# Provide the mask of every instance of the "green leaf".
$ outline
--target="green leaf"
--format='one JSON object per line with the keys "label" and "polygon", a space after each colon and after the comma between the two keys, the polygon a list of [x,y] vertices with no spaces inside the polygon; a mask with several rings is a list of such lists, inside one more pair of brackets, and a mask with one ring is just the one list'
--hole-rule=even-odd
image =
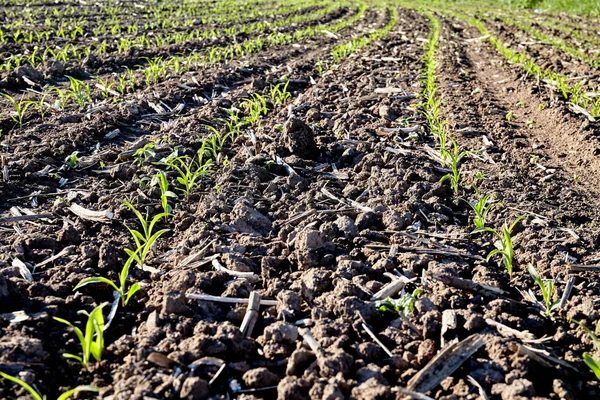
{"label": "green leaf", "polygon": [[590,368],[594,373],[596,376],[596,378],[600,380],[600,362],[591,357],[588,353],[584,353],[583,356],[584,361]]}
{"label": "green leaf", "polygon": [[81,356],[74,355],[70,353],[62,353],[63,357],[67,359],[74,359],[78,361],[85,367],[87,367],[87,366],[84,362],[84,361]]}
{"label": "green leaf", "polygon": [[65,392],[58,397],[57,400],[66,400],[72,396],[77,393],[86,391],[89,392],[99,392],[100,390],[101,389],[95,386],[87,385],[85,386],[79,386],[66,392]]}
{"label": "green leaf", "polygon": [[129,301],[134,294],[141,289],[141,285],[137,282],[133,284],[128,291],[125,301],[125,305],[127,305]]}
{"label": "green leaf", "polygon": [[103,283],[113,288],[117,291],[119,291],[119,289],[113,282],[106,278],[102,277],[92,277],[90,278],[86,278],[81,281],[75,286],[74,291],[82,287],[92,283]]}
{"label": "green leaf", "polygon": [[124,290],[129,273],[130,267],[131,267],[131,263],[134,261],[134,257],[129,257],[125,263],[123,268],[120,274],[120,286],[121,284],[120,292],[124,291]]}
{"label": "green leaf", "polygon": [[17,384],[22,387],[29,392],[29,393],[34,399],[35,400],[43,400],[42,396],[34,389],[28,384],[25,382],[17,378],[2,372],[0,372],[0,376],[1,376],[10,381]]}

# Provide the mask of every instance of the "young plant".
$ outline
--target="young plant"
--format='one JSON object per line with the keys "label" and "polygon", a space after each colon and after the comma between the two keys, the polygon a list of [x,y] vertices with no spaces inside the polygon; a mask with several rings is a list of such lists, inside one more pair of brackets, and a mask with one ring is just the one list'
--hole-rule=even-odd
{"label": "young plant", "polygon": [[139,282],[134,283],[127,289],[126,289],[129,272],[132,263],[134,259],[131,256],[125,263],[121,272],[119,275],[119,286],[107,278],[101,277],[92,277],[84,279],[78,283],[74,289],[74,291],[82,287],[92,283],[103,283],[113,288],[118,294],[121,300],[122,305],[126,306],[133,295],[142,288]]}
{"label": "young plant", "polygon": [[[600,380],[600,360],[593,358],[589,353],[583,353],[583,360],[594,373],[597,379]],[[591,338],[593,343],[598,351],[600,352],[600,341],[596,335],[588,328],[580,322],[575,320],[571,320],[576,323],[586,331]]]}
{"label": "young plant", "polygon": [[468,151],[460,151],[456,142],[457,141],[452,140],[453,147],[451,152],[445,149],[442,149],[442,158],[447,159],[452,172],[447,174],[440,179],[440,183],[446,180],[450,180],[451,186],[455,194],[458,193],[461,176],[460,167],[460,161],[466,156],[472,152]]}
{"label": "young plant", "polygon": [[134,163],[136,163],[140,165],[148,159],[152,157],[156,154],[155,149],[154,151],[155,144],[151,142],[152,143],[148,143],[142,147],[137,149],[133,155],[136,160]]}
{"label": "young plant", "polygon": [[473,219],[474,226],[478,229],[483,229],[485,225],[489,212],[494,208],[498,206],[502,206],[502,204],[495,202],[495,195],[491,193],[486,194],[482,195],[476,187],[476,191],[478,198],[467,202],[471,207],[475,213],[475,217]]}
{"label": "young plant", "polygon": [[490,227],[483,227],[482,229],[478,229],[474,232],[491,232],[497,240],[495,244],[496,248],[489,253],[486,259],[488,262],[493,256],[499,255],[502,257],[502,261],[509,275],[512,277],[514,257],[514,250],[512,232],[515,227],[526,215],[519,216],[509,227],[505,221],[500,232]]}
{"label": "young plant", "polygon": [[87,103],[91,103],[91,90],[89,86],[82,81],[72,77],[71,76],[67,76],[70,82],[71,89],[70,89],[69,93],[75,100],[79,106],[83,106],[87,104]]}
{"label": "young plant", "polygon": [[108,303],[106,302],[99,305],[95,308],[89,314],[83,310],[78,312],[78,314],[88,315],[88,318],[85,329],[85,333],[68,321],[54,316],[55,320],[71,327],[74,331],[79,339],[82,350],[82,356],[78,356],[70,353],[64,353],[63,357],[70,359],[74,359],[80,362],[84,368],[88,368],[92,356],[97,361],[101,361],[104,347],[104,318],[102,310]]}
{"label": "young plant", "polygon": [[401,315],[401,314],[406,315],[412,313],[414,310],[414,304],[416,300],[423,290],[418,288],[411,293],[405,293],[402,297],[398,299],[394,299],[388,298],[382,301],[377,302],[376,306],[379,311]]}
{"label": "young plant", "polygon": [[16,100],[8,94],[2,93],[2,95],[12,103],[15,110],[11,115],[11,119],[19,125],[19,128],[22,128],[25,113],[30,106],[34,104],[32,101],[24,100],[22,99],[19,101]]}
{"label": "young plant", "polygon": [[127,248],[125,250],[127,254],[137,262],[139,267],[143,269],[147,257],[150,251],[154,246],[157,239],[170,230],[168,229],[162,229],[154,232],[154,228],[156,224],[160,219],[168,217],[168,214],[163,212],[156,215],[152,220],[148,221],[148,213],[145,218],[132,204],[126,201],[122,202],[133,211],[142,225],[142,232],[134,229],[126,225],[126,227],[132,235],[136,245],[136,249],[132,250]]}
{"label": "young plant", "polygon": [[288,80],[283,87],[283,89],[280,88],[281,84],[278,84],[270,87],[270,92],[271,101],[275,107],[282,105],[285,101],[291,97],[291,93],[288,92],[287,89],[290,81]]}
{"label": "young plant", "polygon": [[[20,386],[28,392],[34,400],[47,400],[47,395],[41,395],[31,386],[22,380],[20,379],[2,372],[0,372],[0,376]],[[99,392],[100,388],[94,386],[88,385],[83,386],[83,385],[67,391],[61,394],[56,400],[66,400],[80,392]]]}
{"label": "young plant", "polygon": [[[180,175],[176,179],[184,188],[176,188],[176,190],[180,190],[188,199],[199,178],[204,175],[210,172],[210,167],[212,164],[212,160],[203,161],[202,153],[199,152],[199,158],[198,162],[187,156],[182,156],[164,163],[164,164],[173,169]],[[204,145],[205,141],[201,150],[204,151]]]}
{"label": "young plant", "polygon": [[77,151],[75,151],[65,158],[65,163],[71,168],[75,168],[79,160]]}
{"label": "young plant", "polygon": [[173,198],[177,198],[176,194],[169,190],[169,184],[166,175],[163,171],[159,171],[156,175],[154,175],[151,181],[151,186],[159,185],[161,192],[161,203],[164,213],[168,215],[172,214],[172,207],[168,203],[169,197]]}
{"label": "young plant", "polygon": [[542,292],[543,304],[541,304],[545,311],[545,316],[550,316],[551,312],[559,306],[560,300],[554,301],[552,299],[555,286],[554,280],[548,279],[542,279],[535,268],[530,262],[527,266],[528,271],[530,275],[538,285]]}

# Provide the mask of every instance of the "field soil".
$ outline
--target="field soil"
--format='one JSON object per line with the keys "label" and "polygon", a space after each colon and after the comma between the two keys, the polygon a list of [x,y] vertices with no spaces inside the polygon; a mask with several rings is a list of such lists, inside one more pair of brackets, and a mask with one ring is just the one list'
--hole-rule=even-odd
{"label": "field soil", "polygon": [[[393,16],[387,8],[370,7],[356,23],[335,33],[325,30],[313,36],[166,77],[154,84],[129,91],[114,103],[102,98],[98,86],[92,92],[97,104],[39,113],[32,105],[22,128],[15,124],[8,99],[0,104],[0,150],[6,174],[0,185],[0,371],[19,377],[52,399],[76,385],[98,385],[102,399],[423,399],[598,399],[600,385],[581,357],[584,352],[596,355],[591,339],[572,319],[591,327],[598,326],[600,238],[600,125],[577,113],[549,87],[503,59],[477,31],[462,21],[437,12],[442,27],[437,52],[436,82],[447,130],[461,149],[473,151],[463,160],[461,191],[456,195],[442,178],[449,170],[441,165],[428,124],[419,106],[423,86],[424,56],[432,25],[422,12],[398,7],[398,21],[388,34],[337,62],[331,56],[334,47],[383,28]],[[285,82],[292,97],[279,107],[268,103],[268,112],[234,141],[224,145],[213,166],[190,195],[171,199],[172,215],[159,221],[156,228],[168,229],[151,250],[146,268],[132,267],[129,281],[143,285],[127,305],[108,315],[115,301],[110,287],[94,283],[73,291],[80,280],[101,275],[116,281],[134,243],[128,228],[141,229],[137,218],[123,200],[152,217],[162,211],[159,187],[149,184],[162,159],[172,154],[194,156],[213,129],[223,131],[231,109],[244,113],[244,101]],[[54,64],[19,69],[33,85],[14,72],[0,71],[0,90],[16,98],[35,99],[46,84],[68,88],[67,74],[85,80],[135,67],[144,57],[168,57],[272,34],[270,30],[155,48],[66,63],[59,72]],[[522,216],[514,233],[515,271],[510,277],[497,257],[485,260],[495,241],[491,234],[473,234],[473,212],[468,202],[476,197],[475,186],[502,204],[490,213],[490,225],[498,228]],[[81,354],[81,347],[72,329],[52,318],[61,317],[82,327],[88,318],[80,314],[104,302],[107,321],[103,359],[84,370],[78,362],[63,358],[63,353]],[[530,291],[540,300],[542,294],[526,269],[531,262],[542,277],[555,279],[557,302],[570,282],[570,295],[548,317],[527,295]],[[393,298],[421,289],[412,311],[401,315],[379,311],[376,299],[380,290],[400,281],[404,289]],[[591,67],[563,61],[561,52],[533,42],[522,49],[537,54],[539,62],[580,74],[592,74]],[[343,6],[319,18],[276,29],[285,34],[316,24],[334,24],[357,13],[357,8]],[[249,305],[222,301],[252,297],[262,298],[251,334],[241,332]],[[26,391],[2,378],[0,399],[27,399]],[[511,43],[523,40],[514,28],[489,25],[489,29]],[[249,23],[312,13],[321,5],[283,15],[249,18]],[[27,51],[27,46],[7,42],[1,52]],[[152,142],[153,153],[142,161],[135,152]],[[77,207],[104,212],[103,216],[82,217]],[[165,170],[173,192],[178,185],[175,170]],[[207,27],[226,28],[237,23],[215,22]],[[64,160],[76,152],[78,162],[72,167]],[[95,398],[84,392],[77,398]]]}

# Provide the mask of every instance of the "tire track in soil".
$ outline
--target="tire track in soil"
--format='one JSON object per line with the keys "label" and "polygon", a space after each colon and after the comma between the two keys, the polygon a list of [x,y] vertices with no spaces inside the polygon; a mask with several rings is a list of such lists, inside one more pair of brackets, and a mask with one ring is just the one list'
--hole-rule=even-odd
{"label": "tire track in soil", "polygon": [[[559,278],[561,291],[569,276],[576,276],[578,284],[569,302],[569,309],[558,312],[561,317],[552,322],[534,317],[535,310],[510,309],[492,319],[522,330],[528,330],[538,336],[556,334],[553,341],[545,343],[544,347],[559,358],[585,370],[580,358],[571,354],[581,354],[581,339],[577,331],[566,319],[587,314],[588,299],[599,294],[593,273],[569,272],[563,254],[576,257],[583,264],[597,257],[599,223],[597,177],[598,160],[587,156],[591,147],[582,118],[572,116],[561,101],[550,103],[549,96],[529,81],[522,79],[516,67],[509,66],[488,44],[477,42],[478,32],[455,20],[443,20],[443,38],[440,48],[441,60],[439,70],[440,93],[446,105],[444,115],[448,120],[449,132],[465,149],[484,149],[496,163],[490,164],[472,158],[464,165],[470,172],[481,171],[489,178],[480,185],[483,193],[496,193],[504,204],[541,215],[548,219],[549,225],[536,227],[530,222],[516,239],[519,271],[510,283],[502,270],[490,271],[491,266],[475,267],[472,280],[509,290],[513,299],[520,300],[516,287],[527,287],[537,290],[523,270],[526,261],[531,260],[542,274]],[[548,386],[548,375],[539,372],[539,366],[520,359],[503,372],[522,375],[521,394],[515,387],[508,396],[526,395],[531,388],[539,395],[548,396],[554,391],[555,395],[569,393],[576,398],[594,398],[580,387],[588,387],[591,382],[580,376],[574,379],[567,371],[555,369],[552,373],[553,387]],[[505,390],[504,379],[495,380],[490,376],[482,382],[488,393],[497,394]],[[510,352],[489,351],[491,362],[500,365],[516,356]],[[567,227],[577,232],[579,239],[575,239],[567,233],[555,231],[555,227]],[[512,109],[518,121],[508,122],[504,116]],[[518,215],[523,211],[506,211],[498,213],[506,219],[507,214]],[[540,101],[551,105],[540,112],[537,108]],[[485,135],[494,144],[486,147],[481,137]],[[573,181],[573,173],[584,178],[578,184]],[[537,122],[532,129],[527,126],[528,118]],[[518,109],[519,99],[525,100],[525,107]],[[568,151],[569,147],[582,150]]]}
{"label": "tire track in soil", "polygon": [[[74,257],[67,257],[67,259],[71,258],[71,262],[67,264],[67,268],[54,268],[51,273],[55,276],[49,282],[45,282],[45,290],[52,292],[54,289],[50,289],[54,283],[62,281],[64,287],[60,292],[54,292],[58,295],[67,296],[69,292],[65,291],[67,287],[72,287],[77,281],[85,276],[89,276],[89,273],[82,273],[81,269],[73,268],[73,262],[79,258],[76,256]],[[142,310],[133,308],[131,311],[127,310],[115,320],[113,327],[114,333],[118,335],[123,333],[131,328],[134,323],[135,317],[135,313]],[[114,240],[115,235],[114,232],[110,233],[104,230],[101,234],[104,239],[109,245],[100,250],[100,254],[95,257],[104,258],[106,254],[112,254],[109,257],[119,257],[115,250],[123,243],[121,241],[118,246]],[[120,194],[134,189],[135,185],[130,185],[126,187],[117,184],[117,190],[113,196],[103,197],[99,201],[107,207],[110,203],[114,206],[119,203],[117,198]],[[271,64],[278,64],[288,58],[293,58],[295,55],[301,57],[304,50],[293,49],[295,50],[287,52],[285,51],[280,52],[265,64],[270,68]],[[65,240],[60,238],[62,234],[58,232],[58,240],[55,240],[57,232],[49,227],[44,227],[49,229],[44,230],[43,235],[49,238],[50,241],[53,242],[52,246],[58,246],[57,242],[62,242]],[[47,250],[36,251],[35,257],[29,253],[25,260],[36,262],[45,258],[49,255]],[[103,181],[99,182],[99,186],[93,186],[94,178],[92,182],[86,181],[83,187],[93,187],[94,192],[102,192],[106,184],[110,184],[110,181]],[[327,39],[319,39],[322,41],[331,43],[325,46],[321,46],[321,50],[324,54],[328,55],[331,48],[335,42]],[[86,302],[93,299],[85,295],[82,299],[84,304],[74,305],[81,301],[77,300],[69,307],[78,308],[86,308]],[[96,288],[91,292],[102,297],[110,297],[108,292],[100,288]],[[50,345],[46,350],[53,354],[60,354],[62,345],[58,344],[57,349]],[[261,64],[264,64],[264,54],[256,54],[252,59]],[[123,350],[118,348],[119,346],[123,347],[127,342],[123,343],[115,344],[116,349],[111,348],[110,351],[114,350],[116,354],[122,354]],[[51,337],[52,333],[52,328],[48,327],[50,332],[40,329],[41,337]],[[342,38],[350,37],[352,30],[346,30],[340,33]],[[92,235],[95,230],[99,228],[98,224],[87,225],[87,229],[91,229]],[[101,376],[103,371],[107,371],[111,369],[105,364],[97,371]],[[96,195],[92,195],[92,197],[87,199],[82,199],[86,205],[90,201],[94,202]],[[379,16],[376,23],[384,24],[385,22],[382,17],[382,14],[376,14]],[[233,92],[242,92],[245,85],[237,89],[234,89]],[[23,304],[18,304],[20,302],[15,298],[18,305],[15,309],[19,309],[23,308]],[[30,248],[30,241],[23,244],[27,250]],[[33,308],[41,306],[34,303],[26,309]],[[312,57],[318,59],[318,54],[311,53]],[[42,387],[45,379],[41,379],[39,383]],[[117,211],[116,219],[120,219],[120,213]],[[362,21],[362,25],[368,21],[374,21],[367,19]],[[90,376],[87,374],[79,378],[85,381],[85,376]],[[68,337],[67,333],[61,331],[61,335],[65,335]],[[101,241],[100,236],[95,239],[99,242]],[[34,294],[37,289],[31,289]],[[111,238],[104,236],[108,233]],[[84,245],[83,247],[89,249],[89,246]],[[63,376],[66,372],[59,372]],[[302,68],[302,64],[298,67]],[[89,265],[89,262],[84,263]],[[107,267],[104,261],[105,268]],[[73,239],[66,239],[69,241]],[[108,382],[101,382],[105,384]],[[123,239],[125,242],[127,239]],[[73,382],[75,385],[77,382]],[[119,233],[124,234],[124,232]]]}

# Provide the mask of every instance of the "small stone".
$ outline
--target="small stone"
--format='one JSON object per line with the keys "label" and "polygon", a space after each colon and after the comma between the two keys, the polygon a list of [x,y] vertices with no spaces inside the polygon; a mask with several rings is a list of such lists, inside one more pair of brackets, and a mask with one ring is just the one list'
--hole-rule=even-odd
{"label": "small stone", "polygon": [[246,386],[253,388],[259,388],[277,385],[280,379],[278,376],[271,372],[267,368],[262,367],[258,368],[252,369],[243,374],[243,379]]}
{"label": "small stone", "polygon": [[198,377],[188,377],[183,383],[180,394],[180,399],[193,400],[200,400],[208,398],[210,394],[209,386],[207,381]]}
{"label": "small stone", "polygon": [[284,126],[284,143],[290,152],[302,158],[309,159],[315,159],[319,154],[312,129],[304,122],[296,118],[291,118]]}
{"label": "small stone", "polygon": [[185,297],[182,292],[175,290],[167,293],[163,299],[162,310],[163,314],[182,314],[188,311],[188,306],[187,308]]}
{"label": "small stone", "polygon": [[322,235],[318,230],[305,230],[299,233],[296,238],[296,248],[301,251],[310,251],[317,250],[325,246],[325,241]]}

